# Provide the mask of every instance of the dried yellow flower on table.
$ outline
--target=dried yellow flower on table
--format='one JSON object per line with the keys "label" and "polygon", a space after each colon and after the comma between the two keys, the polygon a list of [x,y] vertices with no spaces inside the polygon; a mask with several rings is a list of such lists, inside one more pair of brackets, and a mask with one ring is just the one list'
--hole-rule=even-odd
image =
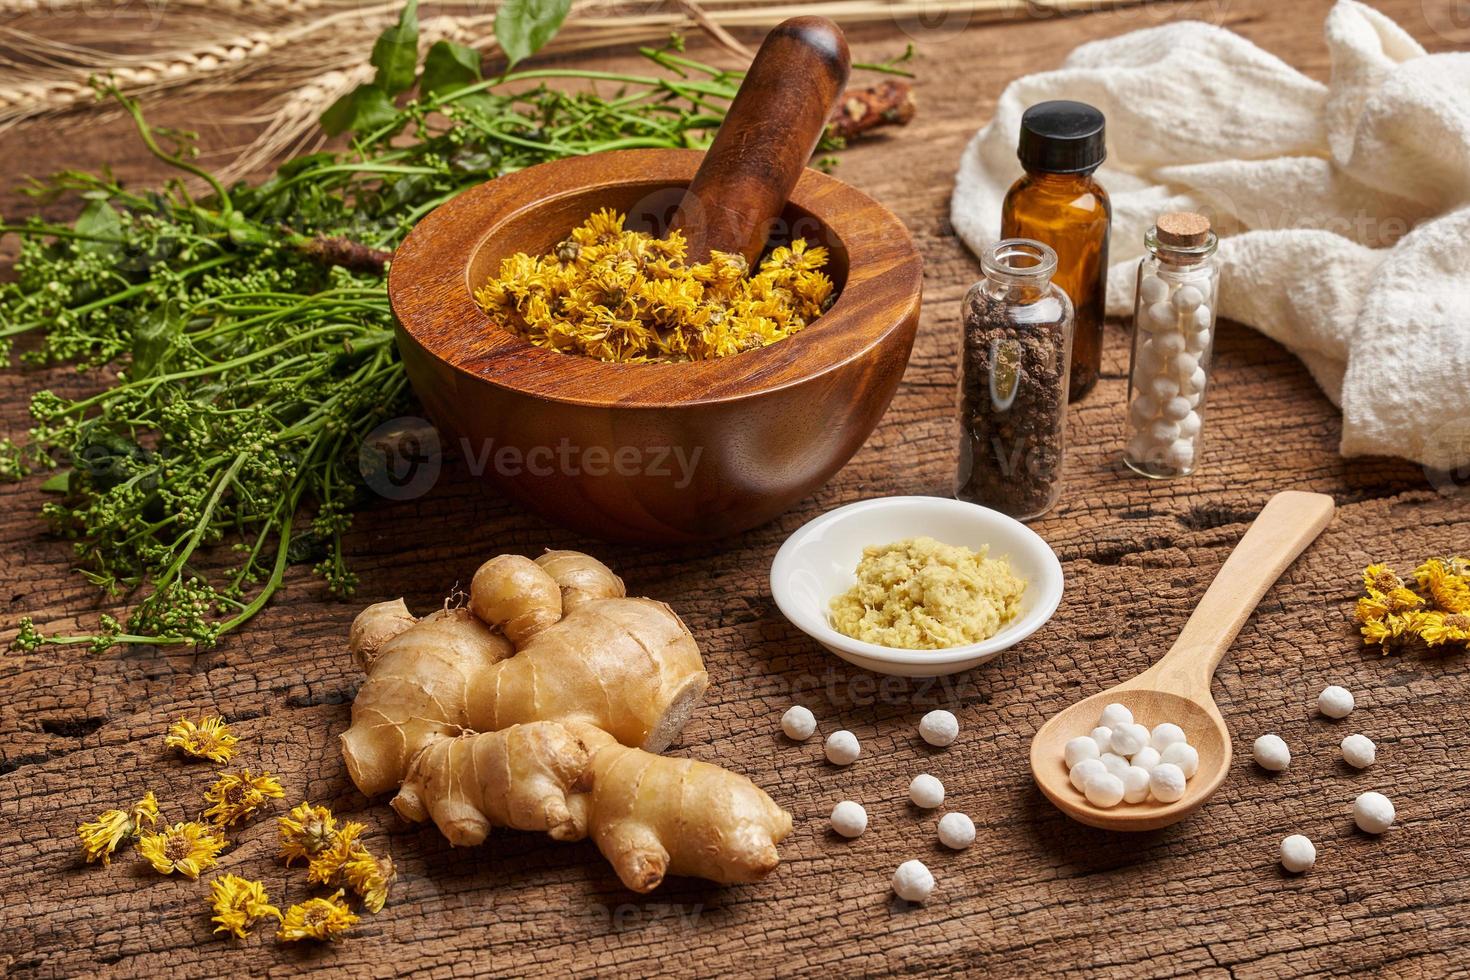
{"label": "dried yellow flower on table", "polygon": [[161,874],[179,873],[196,880],[202,872],[216,866],[218,854],[227,846],[227,842],[213,826],[191,821],[177,823],[160,833],[143,835],[139,838],[138,851]]}
{"label": "dried yellow flower on table", "polygon": [[288,866],[298,859],[309,859],[333,845],[338,835],[336,819],[329,808],[302,802],[292,809],[288,815],[277,818],[281,841],[279,856]]}
{"label": "dried yellow flower on table", "polygon": [[220,763],[228,762],[233,756],[239,739],[232,733],[221,716],[204,716],[197,722],[183,718],[171,725],[165,737],[166,746],[178,749],[187,755]]}
{"label": "dried yellow flower on table", "polygon": [[478,303],[501,327],[541,347],[613,362],[704,360],[732,355],[776,342],[801,331],[831,306],[835,284],[823,271],[829,251],[800,239],[772,250],[752,276],[742,255],[713,252],[709,262],[685,265],[687,242],[677,230],[661,240],[643,232],[624,231],[624,216],[605,209],[592,215],[550,254],[537,258],[521,252],[503,260],[499,274],[475,291]]}
{"label": "dried yellow flower on table", "polygon": [[364,849],[358,849],[340,869],[341,876],[362,899],[363,907],[374,913],[380,912],[384,906],[391,884],[396,877],[396,871],[393,861],[387,857],[378,858]]}
{"label": "dried yellow flower on table", "polygon": [[1419,623],[1416,632],[1430,647],[1450,643],[1470,643],[1470,614],[1460,613],[1431,612],[1423,614],[1423,621]]}
{"label": "dried yellow flower on table", "polygon": [[306,939],[323,940],[336,940],[360,920],[342,900],[343,890],[339,890],[329,898],[315,898],[290,907],[283,916],[277,935],[278,940],[289,942]]}
{"label": "dried yellow flower on table", "polygon": [[109,865],[111,855],[124,840],[138,837],[146,830],[155,829],[158,819],[158,809],[154,794],[150,791],[128,810],[109,809],[100,814],[95,820],[81,824],[77,828],[82,844],[85,860],[89,863],[99,860],[105,865]]}
{"label": "dried yellow flower on table", "polygon": [[321,849],[310,861],[308,867],[308,881],[317,884],[331,883],[344,864],[348,862],[356,852],[364,850],[359,838],[366,827],[360,823],[348,822],[342,826],[329,846]]}
{"label": "dried yellow flower on table", "polygon": [[246,938],[251,927],[262,918],[273,917],[279,921],[282,917],[280,911],[269,903],[263,884],[231,874],[225,874],[210,882],[210,903],[214,913],[211,920],[216,924],[215,933],[227,933],[239,939]]}
{"label": "dried yellow flower on table", "polygon": [[205,802],[212,804],[202,815],[221,828],[228,827],[248,817],[269,798],[283,798],[284,790],[280,783],[267,772],[254,777],[248,768],[238,773],[227,773],[221,776],[204,795]]}
{"label": "dried yellow flower on table", "polygon": [[1397,642],[1407,637],[1416,637],[1431,647],[1451,643],[1470,644],[1470,560],[1461,557],[1431,559],[1416,567],[1412,581],[1423,592],[1417,592],[1384,563],[1370,564],[1363,572],[1365,594],[1356,601],[1355,612],[1365,644],[1380,646],[1385,654]]}
{"label": "dried yellow flower on table", "polygon": [[1470,577],[1463,571],[1457,573],[1457,569],[1464,569],[1464,559],[1432,559],[1420,565],[1415,572],[1415,578],[1419,585],[1430,593],[1435,603],[1442,611],[1453,614],[1470,612]]}

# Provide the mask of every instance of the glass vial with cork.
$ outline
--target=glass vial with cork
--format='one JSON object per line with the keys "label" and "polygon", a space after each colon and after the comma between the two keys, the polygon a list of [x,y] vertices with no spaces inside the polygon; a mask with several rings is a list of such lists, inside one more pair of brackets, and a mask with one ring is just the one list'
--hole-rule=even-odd
{"label": "glass vial with cork", "polygon": [[1148,253],[1140,262],[1137,276],[1129,391],[1128,438],[1123,460],[1133,470],[1152,479],[1185,476],[1197,467],[1202,447],[1205,396],[1211,369],[1219,268],[1214,256],[1218,241],[1207,218],[1198,214],[1182,212],[1161,215],[1144,237]]}
{"label": "glass vial with cork", "polygon": [[1030,106],[1023,114],[1017,154],[1026,173],[1010,188],[1003,203],[1001,238],[1027,238],[1045,243],[1056,253],[1058,262],[1054,280],[1069,296],[1075,308],[1075,332],[1070,369],[1070,399],[1079,399],[1094,387],[1100,373],[1104,323],[1111,211],[1109,196],[1093,175],[1105,158],[1105,118],[1099,110],[1082,102],[1049,101]]}
{"label": "glass vial with cork", "polygon": [[1055,253],[1043,243],[1010,238],[993,244],[981,254],[983,278],[968,291],[962,306],[963,336],[959,384],[959,461],[955,496],[1025,521],[1043,514],[1057,502],[1061,487],[1065,445],[1065,419],[1069,385],[1068,368],[1073,332],[1073,307],[1066,293],[1052,281],[1059,264]]}

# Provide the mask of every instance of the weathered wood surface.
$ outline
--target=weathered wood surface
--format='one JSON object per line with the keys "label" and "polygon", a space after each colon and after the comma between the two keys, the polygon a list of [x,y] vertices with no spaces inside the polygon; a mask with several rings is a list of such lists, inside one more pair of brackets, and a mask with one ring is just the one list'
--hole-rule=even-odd
{"label": "weathered wood surface", "polygon": [[[761,884],[724,889],[681,879],[642,899],[623,890],[590,844],[564,845],[505,831],[475,851],[452,852],[435,831],[406,826],[352,789],[335,748],[357,680],[342,643],[353,608],[321,600],[306,573],[251,628],[208,653],[95,657],[80,648],[0,655],[0,969],[18,976],[286,974],[311,968],[380,976],[902,973],[1298,975],[1366,970],[1433,975],[1470,972],[1470,822],[1470,677],[1464,652],[1382,658],[1358,645],[1349,618],[1357,568],[1375,556],[1406,566],[1429,554],[1467,549],[1467,497],[1437,495],[1416,466],[1337,457],[1338,417],[1293,357],[1243,327],[1222,328],[1204,471],[1186,482],[1154,484],[1126,475],[1118,463],[1126,357],[1121,332],[1110,328],[1102,383],[1072,414],[1068,486],[1061,505],[1035,527],[1061,554],[1070,587],[1053,623],[992,665],[940,684],[878,679],[838,663],[784,622],[768,596],[765,570],[783,536],[823,509],[882,493],[946,493],[954,456],[950,428],[957,304],[976,267],[946,228],[948,190],[957,153],[1010,77],[1055,65],[1075,44],[1177,15],[1218,20],[1320,78],[1329,70],[1319,27],[1329,3],[1221,0],[932,34],[921,47],[920,117],[901,135],[847,152],[840,175],[896,210],[912,228],[928,260],[925,310],[913,361],[889,413],[866,447],[827,487],[772,524],[716,548],[597,548],[638,592],[669,599],[700,638],[714,686],[678,751],[733,764],[770,790],[798,819],[777,873]],[[1267,729],[1285,736],[1297,756],[1291,770],[1268,778],[1241,756],[1214,802],[1171,829],[1125,838],[1073,824],[1043,800],[1028,778],[1026,746],[1043,719],[1081,695],[1133,675],[1165,648],[1252,515],[1274,489],[1324,490],[1341,505],[1338,520],[1268,596],[1216,675],[1215,694],[1240,748]],[[159,878],[125,857],[108,869],[81,867],[72,830],[80,820],[153,788],[177,816],[206,786],[212,770],[167,756],[159,734],[179,713],[220,709],[246,737],[240,761],[277,771],[291,790],[364,820],[405,871],[388,907],[337,948],[281,948],[260,934],[238,950],[209,935],[201,883]],[[530,518],[450,471],[426,498],[361,514],[351,540],[363,602],[402,594],[423,611],[490,553],[588,544]],[[87,621],[101,607],[35,518],[42,496],[34,484],[0,489],[0,643],[24,612],[51,629]],[[6,133],[5,177],[109,160],[133,180],[157,177],[118,121],[63,139],[41,124]],[[944,853],[904,795],[909,777],[924,769],[944,778],[951,806],[974,816],[980,836],[967,853]],[[824,764],[818,742],[791,747],[775,728],[795,689],[828,731],[846,726],[864,740],[864,758],[845,771]],[[1470,45],[1470,19],[1451,0],[1395,0],[1379,4],[1434,50]],[[264,878],[274,897],[302,899],[302,874],[275,865],[273,820],[248,827],[222,868]],[[208,124],[250,102],[249,93],[165,112],[221,146],[241,138],[241,128]],[[41,379],[0,373],[0,414],[7,429],[23,429],[26,397],[42,381],[75,390],[86,382],[61,370]],[[1378,840],[1355,833],[1348,814],[1353,795],[1374,787],[1398,804],[1398,826]],[[893,867],[911,856],[928,861],[940,883],[927,907],[903,907],[887,889]],[[926,749],[913,732],[917,717],[936,704],[959,712],[964,734],[947,753]],[[1276,844],[1288,832],[1308,833],[1319,845],[1318,868],[1298,879],[1278,870]],[[841,797],[864,801],[872,821],[865,837],[844,843],[827,831],[826,814]],[[1357,692],[1359,707],[1347,722],[1326,723],[1311,708],[1317,690],[1335,681]],[[1356,774],[1335,759],[1336,741],[1356,729],[1379,741],[1378,766]],[[908,40],[896,29],[854,32],[856,59],[891,56]],[[64,37],[66,21],[51,13],[29,27]]]}

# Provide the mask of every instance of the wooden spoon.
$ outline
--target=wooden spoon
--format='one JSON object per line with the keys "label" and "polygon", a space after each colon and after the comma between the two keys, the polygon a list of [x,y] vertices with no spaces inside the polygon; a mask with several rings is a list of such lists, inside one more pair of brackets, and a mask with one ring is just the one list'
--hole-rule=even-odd
{"label": "wooden spoon", "polygon": [[[1201,807],[1224,781],[1231,759],[1231,740],[1223,718],[1210,693],[1211,680],[1217,665],[1255,607],[1280,574],[1326,528],[1335,510],[1331,496],[1289,490],[1272,496],[1225,562],[1170,650],[1154,665],[1136,677],[1075,704],[1052,717],[1032,739],[1031,768],[1039,788],[1063,812],[1084,824],[1108,830],[1145,831],[1171,825]],[[1167,720],[1179,724],[1199,756],[1199,769],[1187,783],[1184,797],[1174,802],[1121,803],[1112,809],[1096,808],[1070,782],[1063,749],[1069,739],[1092,732],[1104,707],[1114,701],[1129,707],[1137,723],[1151,728]]]}

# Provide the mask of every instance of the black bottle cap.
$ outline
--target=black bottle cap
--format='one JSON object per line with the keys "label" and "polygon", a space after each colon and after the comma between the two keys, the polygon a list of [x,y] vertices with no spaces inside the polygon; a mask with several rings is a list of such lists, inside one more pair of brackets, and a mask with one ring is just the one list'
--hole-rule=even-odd
{"label": "black bottle cap", "polygon": [[1061,173],[1085,173],[1095,170],[1105,160],[1105,117],[1096,107],[1080,102],[1060,100],[1039,103],[1028,108],[1022,115],[1018,152],[1018,157],[1027,172]]}

